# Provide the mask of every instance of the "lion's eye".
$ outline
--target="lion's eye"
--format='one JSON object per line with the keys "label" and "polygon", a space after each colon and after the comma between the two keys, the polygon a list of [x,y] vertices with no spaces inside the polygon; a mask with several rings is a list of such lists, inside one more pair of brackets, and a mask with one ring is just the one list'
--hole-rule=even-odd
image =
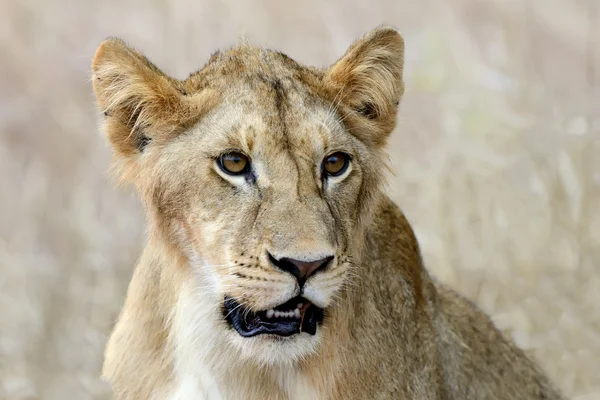
{"label": "lion's eye", "polygon": [[327,175],[332,176],[338,176],[344,173],[348,167],[350,160],[350,156],[347,154],[341,152],[337,152],[327,156],[323,161],[323,169]]}
{"label": "lion's eye", "polygon": [[233,175],[241,175],[247,172],[249,168],[250,164],[248,157],[241,153],[235,152],[230,152],[220,156],[218,160],[219,165],[222,170],[227,173]]}

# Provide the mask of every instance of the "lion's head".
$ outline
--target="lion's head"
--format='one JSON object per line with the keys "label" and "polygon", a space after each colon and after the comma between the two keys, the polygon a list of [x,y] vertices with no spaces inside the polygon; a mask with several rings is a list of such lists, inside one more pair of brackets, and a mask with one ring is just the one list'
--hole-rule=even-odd
{"label": "lion's head", "polygon": [[397,106],[402,94],[403,39],[394,29],[380,28],[356,42],[341,59],[326,69],[304,67],[281,53],[244,44],[212,56],[204,68],[181,81],[170,78],[119,39],[109,39],[100,46],[93,61],[93,80],[95,92],[104,115],[105,129],[125,180],[134,183],[147,206],[153,231],[157,231],[187,258],[192,280],[211,302],[234,346],[256,346],[298,356],[315,349],[322,326],[326,326],[328,312],[347,283],[353,280],[353,268],[364,241],[363,227],[368,223],[370,206],[378,194],[383,170],[382,148],[395,123]]}

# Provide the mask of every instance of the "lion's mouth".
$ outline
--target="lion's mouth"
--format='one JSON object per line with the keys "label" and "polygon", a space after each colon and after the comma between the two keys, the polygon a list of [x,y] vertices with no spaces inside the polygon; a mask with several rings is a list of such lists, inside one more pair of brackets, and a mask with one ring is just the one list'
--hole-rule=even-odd
{"label": "lion's mouth", "polygon": [[322,310],[307,300],[301,297],[296,297],[274,308],[268,310],[253,312],[241,306],[237,301],[230,297],[226,297],[224,302],[223,313],[226,321],[243,337],[250,337],[262,334],[270,334],[282,336],[290,336],[298,333],[305,332],[311,335],[315,335],[317,330],[317,325],[323,321],[324,314]]}

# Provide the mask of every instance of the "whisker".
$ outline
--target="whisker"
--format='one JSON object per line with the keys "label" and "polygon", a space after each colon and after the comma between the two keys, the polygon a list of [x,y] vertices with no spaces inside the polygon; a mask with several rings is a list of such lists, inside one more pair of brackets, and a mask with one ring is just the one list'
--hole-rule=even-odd
{"label": "whisker", "polygon": [[238,309],[244,305],[240,302],[239,303],[234,309],[233,309],[226,314],[225,318],[229,317],[230,314],[234,312]]}

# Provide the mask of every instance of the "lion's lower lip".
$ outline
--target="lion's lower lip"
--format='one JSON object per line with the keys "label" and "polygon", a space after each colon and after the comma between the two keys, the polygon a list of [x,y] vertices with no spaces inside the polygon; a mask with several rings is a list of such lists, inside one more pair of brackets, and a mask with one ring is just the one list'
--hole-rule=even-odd
{"label": "lion's lower lip", "polygon": [[317,330],[317,325],[322,322],[324,314],[323,310],[310,303],[308,300],[298,297],[292,299],[270,310],[266,310],[257,312],[250,312],[242,307],[237,301],[229,297],[225,297],[223,309],[223,314],[227,322],[243,337],[250,337],[262,334],[270,334],[282,336],[290,336],[298,333],[305,332],[311,335],[315,335]]}

